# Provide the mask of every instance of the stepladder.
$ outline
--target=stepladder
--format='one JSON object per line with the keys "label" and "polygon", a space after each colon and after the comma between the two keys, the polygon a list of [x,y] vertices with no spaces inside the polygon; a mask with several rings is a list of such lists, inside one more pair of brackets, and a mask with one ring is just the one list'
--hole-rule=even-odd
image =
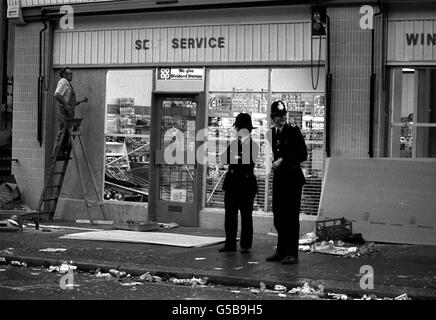
{"label": "stepladder", "polygon": [[[46,180],[39,200],[37,209],[38,215],[35,221],[36,229],[40,228],[38,219],[53,220],[60,195],[67,171],[68,165],[70,160],[74,161],[77,172],[83,197],[90,222],[94,223],[92,216],[91,208],[95,207],[99,207],[104,220],[106,220],[106,214],[102,197],[99,193],[94,175],[85,148],[80,129],[82,119],[65,119],[62,130],[56,141],[51,158],[48,175]],[[90,183],[93,193],[88,191]]]}

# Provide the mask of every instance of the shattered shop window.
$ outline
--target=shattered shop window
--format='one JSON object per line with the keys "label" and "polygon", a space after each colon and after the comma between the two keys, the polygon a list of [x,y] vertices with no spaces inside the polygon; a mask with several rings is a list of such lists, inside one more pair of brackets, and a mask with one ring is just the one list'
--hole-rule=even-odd
{"label": "shattered shop window", "polygon": [[112,70],[107,72],[106,93],[105,138],[105,174],[104,199],[111,201],[144,202],[148,202],[149,182],[150,136],[150,126],[152,83],[152,70]]}

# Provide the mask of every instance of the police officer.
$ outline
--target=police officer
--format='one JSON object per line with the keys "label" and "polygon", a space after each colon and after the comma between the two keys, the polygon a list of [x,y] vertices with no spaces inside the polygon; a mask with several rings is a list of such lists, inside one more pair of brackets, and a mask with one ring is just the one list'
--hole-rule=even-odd
{"label": "police officer", "polygon": [[271,119],[274,126],[270,131],[268,139],[271,144],[274,158],[272,166],[274,171],[273,178],[273,192],[272,199],[273,205],[274,225],[278,234],[277,248],[275,253],[266,259],[268,261],[281,261],[282,264],[291,264],[298,263],[299,219],[300,207],[302,190],[303,186],[306,181],[300,165],[301,162],[307,160],[307,149],[304,139],[298,126],[288,123],[286,119],[287,111],[284,102],[279,100],[272,103],[271,108]]}
{"label": "police officer", "polygon": [[227,252],[236,251],[236,240],[238,224],[238,211],[241,211],[241,239],[240,241],[241,253],[249,253],[252,246],[253,232],[253,226],[252,215],[254,198],[257,192],[257,181],[254,172],[254,168],[258,155],[258,144],[252,140],[251,133],[253,128],[251,117],[248,113],[239,113],[235,120],[234,127],[237,133],[237,139],[235,139],[221,156],[221,162],[229,165],[222,187],[225,192],[224,200],[225,206],[225,230],[226,236],[225,245],[218,252]]}

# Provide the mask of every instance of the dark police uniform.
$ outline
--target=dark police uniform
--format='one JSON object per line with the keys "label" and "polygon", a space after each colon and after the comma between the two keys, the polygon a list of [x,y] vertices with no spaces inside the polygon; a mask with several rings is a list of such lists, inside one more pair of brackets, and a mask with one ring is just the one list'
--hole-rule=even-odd
{"label": "dark police uniform", "polygon": [[225,227],[226,239],[224,248],[230,251],[236,250],[236,241],[238,222],[238,209],[241,213],[241,239],[240,243],[241,249],[250,249],[252,245],[253,233],[253,228],[252,215],[254,198],[257,192],[257,181],[254,172],[255,161],[258,155],[258,144],[249,136],[242,143],[240,139],[233,141],[231,146],[229,146],[223,156],[222,163],[230,164],[224,180],[222,189],[225,191],[224,203],[225,201]]}
{"label": "dark police uniform", "polygon": [[273,181],[273,194],[272,199],[273,205],[274,225],[278,233],[277,251],[276,252],[277,256],[284,257],[292,256],[298,258],[299,226],[299,218],[302,189],[306,181],[300,165],[300,163],[307,160],[307,148],[303,137],[299,128],[288,123],[287,122],[278,134],[275,126],[272,130],[272,145],[274,160],[283,159],[279,167],[274,170]]}

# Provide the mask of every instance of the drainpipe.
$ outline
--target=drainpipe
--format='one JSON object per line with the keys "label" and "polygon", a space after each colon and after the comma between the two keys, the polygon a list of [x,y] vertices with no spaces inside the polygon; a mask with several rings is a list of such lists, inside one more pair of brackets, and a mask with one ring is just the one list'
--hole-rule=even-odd
{"label": "drainpipe", "polygon": [[45,27],[40,31],[39,40],[39,66],[38,89],[38,104],[37,133],[37,139],[41,148],[42,145],[42,129],[43,99],[43,91],[44,77],[42,74],[42,65],[43,53],[42,40],[43,34],[48,28],[47,23],[44,16],[44,9],[42,9],[41,14],[41,20]]}
{"label": "drainpipe", "polygon": [[326,77],[325,86],[326,94],[325,117],[325,144],[326,156],[329,157],[331,156],[330,142],[331,130],[331,97],[332,79],[332,75],[330,72],[330,19],[328,15],[326,15],[327,29],[326,46],[327,50],[326,55]]}
{"label": "drainpipe", "polygon": [[[374,37],[375,30],[374,32],[374,25],[371,31],[371,64],[370,87],[370,91],[369,114],[369,145],[368,154],[370,158],[374,158],[374,120],[375,98],[375,91],[376,75],[374,70],[374,66],[375,46],[374,41],[375,35]],[[383,12],[382,4],[378,4],[380,11],[374,15],[374,21],[376,16],[381,15]],[[384,30],[381,31],[384,32]]]}
{"label": "drainpipe", "polygon": [[8,36],[9,32],[8,28],[9,22],[6,16],[6,8],[2,8],[4,9],[4,14],[5,15],[1,14],[0,19],[4,20],[4,29],[0,35],[0,39],[2,39],[3,43],[3,61],[0,61],[1,64],[2,62],[2,74],[0,74],[0,76],[3,81],[0,82],[2,85],[1,89],[0,104],[6,105],[7,103],[7,95],[9,80],[7,74],[7,67],[8,45]]}

